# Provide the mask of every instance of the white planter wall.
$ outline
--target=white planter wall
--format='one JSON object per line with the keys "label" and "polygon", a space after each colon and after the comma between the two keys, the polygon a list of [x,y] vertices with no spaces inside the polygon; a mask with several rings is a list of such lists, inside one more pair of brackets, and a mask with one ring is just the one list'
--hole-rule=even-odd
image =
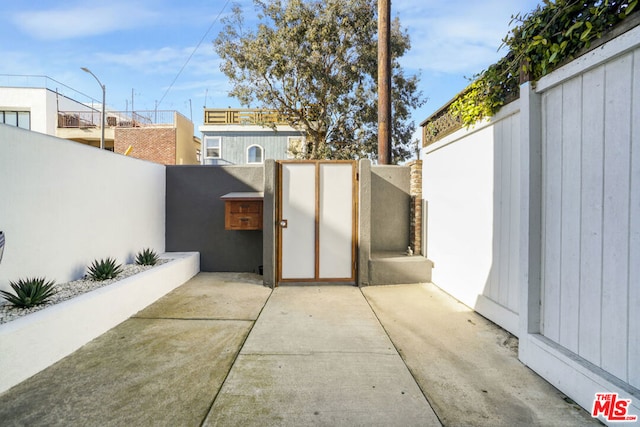
{"label": "white planter wall", "polygon": [[170,257],[171,261],[104,287],[95,290],[14,320],[0,325],[0,393],[19,383],[68,355],[93,339],[124,321],[170,291],[181,285],[199,272],[199,252],[171,253],[160,258]]}
{"label": "white planter wall", "polygon": [[9,289],[8,282],[29,276],[44,276],[62,283],[77,279],[85,274],[87,265],[97,258],[114,257],[121,262],[131,262],[136,252],[145,247],[150,247],[160,253],[165,251],[165,166],[126,157],[73,142],[5,125],[0,125],[0,229],[6,234],[6,246],[0,266],[0,289]]}

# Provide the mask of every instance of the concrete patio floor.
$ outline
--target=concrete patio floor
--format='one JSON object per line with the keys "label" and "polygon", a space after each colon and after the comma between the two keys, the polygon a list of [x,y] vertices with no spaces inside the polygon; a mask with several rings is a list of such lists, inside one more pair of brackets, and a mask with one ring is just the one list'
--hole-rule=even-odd
{"label": "concrete patio floor", "polygon": [[320,425],[512,426],[516,425],[565,426],[599,425],[597,421],[517,360],[516,339],[430,284],[418,284],[368,287],[334,286],[280,287],[273,291],[261,285],[261,277],[249,274],[201,273],[193,279],[66,358],[0,395],[0,419],[3,426],[155,426],[244,425],[277,426]]}

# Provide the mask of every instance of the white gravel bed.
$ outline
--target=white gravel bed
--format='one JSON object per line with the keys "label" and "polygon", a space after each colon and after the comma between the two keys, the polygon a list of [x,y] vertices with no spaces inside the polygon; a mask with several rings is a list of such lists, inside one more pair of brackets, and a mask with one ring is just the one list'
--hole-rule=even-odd
{"label": "white gravel bed", "polygon": [[[95,281],[86,277],[82,279],[70,282],[54,285],[57,291],[46,303],[29,308],[17,308],[11,305],[4,299],[0,297],[0,324],[6,323],[23,316],[43,309],[74,297],[84,293],[92,291],[101,287],[106,286],[154,267],[154,266],[142,266],[134,264],[123,265],[122,272],[114,279],[110,279],[102,281]],[[155,266],[160,265],[170,261],[170,259],[159,259]],[[7,291],[14,292],[10,287]]]}

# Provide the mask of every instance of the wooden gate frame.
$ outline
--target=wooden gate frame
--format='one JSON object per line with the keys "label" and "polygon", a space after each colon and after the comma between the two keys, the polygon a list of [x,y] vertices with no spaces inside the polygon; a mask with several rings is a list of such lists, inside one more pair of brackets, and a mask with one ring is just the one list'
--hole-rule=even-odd
{"label": "wooden gate frame", "polygon": [[[335,284],[340,283],[355,284],[357,276],[358,254],[358,247],[359,183],[358,164],[356,160],[278,160],[276,164],[276,187],[275,191],[276,201],[275,213],[276,235],[276,267],[275,288],[281,283],[292,284]],[[315,209],[315,244],[314,253],[315,259],[314,278],[308,279],[282,279],[282,228],[280,224],[282,220],[282,164],[315,164],[315,180],[316,186]],[[320,207],[319,187],[320,183],[320,164],[352,164],[352,223],[351,278],[334,278],[324,279],[319,277],[319,261],[320,225],[319,221]]]}

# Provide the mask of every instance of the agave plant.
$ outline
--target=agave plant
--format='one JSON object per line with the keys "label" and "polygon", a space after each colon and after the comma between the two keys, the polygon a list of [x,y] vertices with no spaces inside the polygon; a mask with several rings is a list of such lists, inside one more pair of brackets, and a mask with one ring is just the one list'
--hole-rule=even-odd
{"label": "agave plant", "polygon": [[14,292],[0,291],[1,296],[15,307],[27,308],[44,303],[57,292],[54,281],[48,281],[43,277],[39,278],[31,278],[21,279],[16,282],[10,282],[10,285]]}
{"label": "agave plant", "polygon": [[147,265],[152,266],[156,264],[159,258],[155,251],[147,247],[138,253],[135,260],[137,265]]}
{"label": "agave plant", "polygon": [[88,267],[88,273],[89,277],[93,280],[100,281],[116,278],[120,274],[122,270],[122,266],[116,263],[116,260],[112,258],[105,258],[107,259],[95,260],[92,265]]}

